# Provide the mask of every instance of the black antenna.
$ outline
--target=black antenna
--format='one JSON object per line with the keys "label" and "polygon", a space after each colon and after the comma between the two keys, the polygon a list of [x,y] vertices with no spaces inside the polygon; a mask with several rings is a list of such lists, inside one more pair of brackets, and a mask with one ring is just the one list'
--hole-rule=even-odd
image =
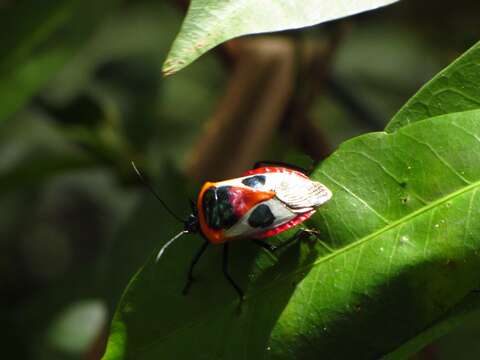
{"label": "black antenna", "polygon": [[134,162],[132,161],[131,163],[134,169],[134,170],[142,182],[150,191],[164,207],[173,217],[179,221],[179,222],[184,223],[184,221],[170,209],[167,205],[160,197],[153,188],[147,181],[140,172],[137,168]]}

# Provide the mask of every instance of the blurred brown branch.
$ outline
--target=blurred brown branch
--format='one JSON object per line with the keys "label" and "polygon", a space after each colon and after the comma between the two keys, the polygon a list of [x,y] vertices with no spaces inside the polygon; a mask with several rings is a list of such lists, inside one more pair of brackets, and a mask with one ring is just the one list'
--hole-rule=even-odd
{"label": "blurred brown branch", "polygon": [[299,146],[302,150],[316,161],[323,159],[330,153],[330,149],[323,131],[317,125],[313,123],[310,117],[309,112],[316,98],[324,92],[327,86],[327,80],[329,76],[333,59],[338,46],[342,38],[346,28],[343,23],[337,23],[327,28],[327,36],[326,41],[318,41],[318,39],[303,41],[300,39],[297,43],[298,73],[296,79],[296,87],[283,121],[282,127],[284,131],[289,137],[291,141]]}
{"label": "blurred brown branch", "polygon": [[231,77],[224,95],[220,102],[216,112],[205,128],[203,134],[191,153],[187,167],[187,173],[194,178],[201,180],[208,178],[221,178],[238,175],[240,171],[247,168],[258,159],[268,141],[274,134],[280,123],[289,101],[292,92],[294,81],[294,47],[292,42],[283,37],[261,37],[240,39],[229,42],[226,48],[235,60]]}
{"label": "blurred brown branch", "polygon": [[298,146],[307,154],[317,161],[324,158],[330,151],[321,129],[310,121],[309,111],[315,99],[324,89],[331,62],[339,41],[343,33],[343,27],[336,26],[328,34],[327,41],[304,41],[291,36],[267,36],[232,40],[224,45],[225,51],[233,61],[231,76],[224,96],[220,101],[216,112],[208,122],[198,142],[193,148],[187,163],[187,174],[198,180],[217,179],[235,176],[262,157],[266,148],[273,136],[280,134],[289,142]]}

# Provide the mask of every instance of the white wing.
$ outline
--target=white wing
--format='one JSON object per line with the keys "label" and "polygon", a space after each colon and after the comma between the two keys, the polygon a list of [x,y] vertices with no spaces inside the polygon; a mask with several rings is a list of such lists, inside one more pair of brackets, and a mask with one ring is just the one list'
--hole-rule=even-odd
{"label": "white wing", "polygon": [[228,185],[250,187],[244,184],[245,179],[262,178],[262,182],[257,182],[253,187],[261,191],[275,191],[276,197],[293,211],[297,213],[307,212],[318,207],[328,201],[332,195],[331,191],[324,185],[319,182],[315,181],[291,171],[275,172],[254,175],[233,179],[228,181]]}
{"label": "white wing", "polygon": [[302,177],[293,173],[288,175],[286,175],[277,183],[274,189],[277,198],[283,202],[295,212],[303,212],[311,210],[325,203],[331,198],[332,194],[330,190],[325,186],[317,181],[313,181],[307,178]]}

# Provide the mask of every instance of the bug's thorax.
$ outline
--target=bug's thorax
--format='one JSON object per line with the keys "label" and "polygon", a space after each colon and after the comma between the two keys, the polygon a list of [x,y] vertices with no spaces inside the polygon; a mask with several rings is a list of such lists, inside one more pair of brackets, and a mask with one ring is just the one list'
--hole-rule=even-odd
{"label": "bug's thorax", "polygon": [[274,197],[275,193],[271,191],[256,191],[245,186],[239,186],[233,181],[208,182],[203,185],[198,198],[197,207],[199,224],[203,235],[212,243],[221,243],[229,239],[229,240],[242,236],[227,236],[226,231],[234,225],[253,207],[258,204]]}

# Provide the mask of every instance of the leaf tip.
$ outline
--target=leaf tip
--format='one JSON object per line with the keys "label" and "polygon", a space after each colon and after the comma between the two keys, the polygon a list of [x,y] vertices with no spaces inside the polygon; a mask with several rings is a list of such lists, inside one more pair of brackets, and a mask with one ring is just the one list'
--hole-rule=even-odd
{"label": "leaf tip", "polygon": [[187,64],[185,61],[179,60],[173,60],[167,59],[164,63],[162,67],[162,73],[164,77],[165,77],[169,76],[175,73],[184,68]]}
{"label": "leaf tip", "polygon": [[165,63],[164,64],[162,68],[162,73],[163,77],[166,77],[171,75],[178,71],[175,67],[169,64]]}

